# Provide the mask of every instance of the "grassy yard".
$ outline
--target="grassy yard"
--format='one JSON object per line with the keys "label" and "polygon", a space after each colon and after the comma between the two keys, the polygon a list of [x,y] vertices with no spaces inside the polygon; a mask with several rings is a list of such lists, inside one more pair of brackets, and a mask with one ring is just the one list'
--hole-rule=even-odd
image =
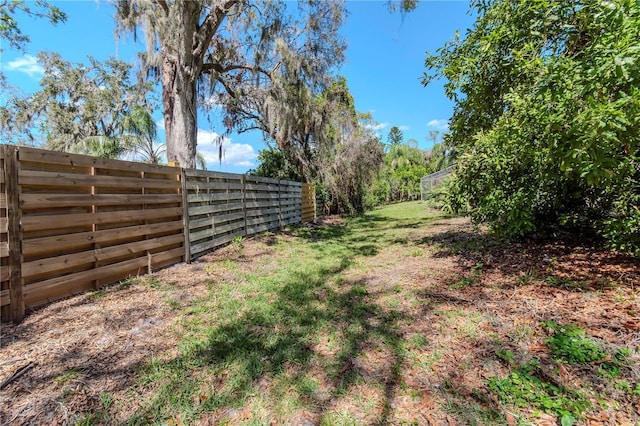
{"label": "grassy yard", "polygon": [[31,314],[20,326],[2,325],[2,359],[12,361],[0,364],[1,380],[26,361],[38,363],[30,372],[4,389],[0,398],[0,423],[156,424],[336,425],[427,424],[638,424],[640,420],[640,275],[637,261],[600,249],[597,241],[572,238],[511,243],[499,242],[461,218],[448,218],[417,202],[392,205],[352,220],[331,219],[319,226],[303,226],[235,243],[190,265],[182,265],[52,305]]}

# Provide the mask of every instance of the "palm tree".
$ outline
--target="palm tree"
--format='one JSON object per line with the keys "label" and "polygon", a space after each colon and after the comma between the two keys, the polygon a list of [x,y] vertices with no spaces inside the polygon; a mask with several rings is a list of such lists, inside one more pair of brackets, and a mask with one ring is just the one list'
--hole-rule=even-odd
{"label": "palm tree", "polygon": [[165,145],[156,143],[157,131],[157,126],[153,117],[145,108],[138,106],[133,108],[125,118],[123,122],[123,129],[125,133],[123,144],[127,151],[139,158],[143,161],[154,164],[159,164],[166,149]]}

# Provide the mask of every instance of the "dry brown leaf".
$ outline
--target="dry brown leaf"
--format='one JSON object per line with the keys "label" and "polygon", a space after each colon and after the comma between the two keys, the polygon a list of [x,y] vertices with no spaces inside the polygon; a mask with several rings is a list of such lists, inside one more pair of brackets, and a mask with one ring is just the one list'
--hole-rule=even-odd
{"label": "dry brown leaf", "polygon": [[504,412],[506,420],[508,426],[516,426],[516,417],[511,412],[507,411]]}

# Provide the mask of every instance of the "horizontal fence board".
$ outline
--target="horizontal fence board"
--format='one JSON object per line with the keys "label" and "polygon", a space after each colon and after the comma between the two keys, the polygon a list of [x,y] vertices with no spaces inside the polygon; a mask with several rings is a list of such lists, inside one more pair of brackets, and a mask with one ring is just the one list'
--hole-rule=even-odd
{"label": "horizontal fence board", "polygon": [[186,184],[187,190],[242,190],[243,186],[242,182],[224,182],[218,181],[204,182],[198,181],[194,182],[188,180]]}
{"label": "horizontal fence board", "polygon": [[244,213],[242,212],[238,212],[236,213],[232,213],[223,215],[215,216],[211,219],[213,219],[214,226],[218,224],[235,220],[243,219],[244,217]]}
{"label": "horizontal fence board", "polygon": [[182,186],[178,180],[166,179],[138,178],[106,176],[75,173],[61,173],[40,171],[20,170],[18,183],[21,185],[44,186],[53,188],[59,186],[96,187],[113,187],[144,188],[173,188],[178,189]]}
{"label": "horizontal fence board", "polygon": [[45,237],[23,240],[23,254],[26,256],[32,256],[43,253],[60,252],[61,250],[70,249],[90,243],[105,244],[119,242],[128,239],[149,235],[172,232],[181,233],[183,228],[182,221],[173,221],[154,224],[141,225],[98,231],[58,235],[49,237]]}
{"label": "horizontal fence board", "polygon": [[22,267],[23,278],[29,278],[35,275],[50,274],[60,270],[71,268],[84,265],[94,262],[103,262],[129,255],[134,255],[148,250],[152,250],[183,243],[184,237],[182,233],[179,234],[126,243],[105,248],[101,248],[83,252],[48,258],[24,263]]}
{"label": "horizontal fence board", "polygon": [[9,246],[7,242],[0,242],[0,257],[8,257],[9,255]]}
{"label": "horizontal fence board", "polygon": [[109,159],[69,153],[49,151],[32,148],[19,147],[19,157],[20,161],[45,163],[50,164],[56,164],[66,166],[94,167],[96,168],[135,172],[142,172],[167,175],[171,176],[180,174],[180,169],[167,166],[155,165],[143,163]]}
{"label": "horizontal fence board", "polygon": [[179,194],[22,194],[20,198],[22,208],[44,208],[72,206],[91,206],[128,205],[180,203],[183,197]]}
{"label": "horizontal fence board", "polygon": [[189,207],[189,217],[194,216],[224,212],[242,209],[244,207],[243,203],[230,203],[228,204],[219,204],[200,206],[193,207]]}
{"label": "horizontal fence board", "polygon": [[226,235],[206,242],[193,245],[190,250],[192,255],[201,255],[215,248],[225,244],[233,240],[235,237],[244,235],[240,232],[237,233]]}
{"label": "horizontal fence board", "polygon": [[278,179],[272,178],[255,176],[251,175],[247,175],[246,177],[245,175],[245,181],[250,182],[262,183],[271,184],[279,184],[280,181]]}
{"label": "horizontal fence board", "polygon": [[0,291],[0,306],[3,306],[8,305],[11,303],[10,300],[10,294],[8,289],[6,290],[4,290]]}
{"label": "horizontal fence board", "polygon": [[182,215],[182,207],[167,208],[139,210],[130,210],[95,213],[65,214],[59,215],[43,215],[25,216],[22,220],[22,224],[25,231],[32,231],[50,229],[55,229],[65,227],[84,225],[117,223],[128,221],[159,219],[180,216]]}
{"label": "horizontal fence board", "polygon": [[[101,280],[109,278],[114,282],[126,278],[131,275],[131,272],[137,269],[141,272],[145,271],[150,262],[152,266],[164,263],[168,261],[180,259],[184,254],[184,248],[178,248],[142,257],[128,260],[76,273],[54,278],[25,286],[24,291],[24,300],[28,307],[32,307],[47,302],[52,299],[63,297],[70,294],[74,294],[73,290],[77,287],[85,288],[92,288],[92,282],[95,280]],[[43,297],[47,299],[42,301]]]}
{"label": "horizontal fence board", "polygon": [[222,234],[244,228],[244,222],[236,222],[217,227],[195,232],[189,234],[190,241],[195,242],[200,241],[206,238],[212,238]]}
{"label": "horizontal fence board", "polygon": [[198,178],[212,178],[221,179],[238,180],[242,179],[242,175],[234,174],[234,173],[210,171],[194,169],[187,169],[185,172],[186,176],[193,179]]}
{"label": "horizontal fence board", "polygon": [[252,219],[248,219],[246,220],[247,226],[269,222],[276,222],[276,224],[279,220],[279,216],[277,215],[273,215],[269,216],[260,216]]}
{"label": "horizontal fence board", "polygon": [[188,194],[187,199],[188,203],[204,202],[217,201],[223,201],[243,199],[244,198],[244,194],[240,192],[236,192],[232,193],[210,193]]}
{"label": "horizontal fence board", "polygon": [[7,233],[8,229],[8,222],[7,218],[3,217],[0,217],[0,233]]}
{"label": "horizontal fence board", "polygon": [[274,226],[271,226],[267,224],[262,224],[264,225],[260,225],[249,227],[247,229],[247,235],[254,235],[258,233],[267,231],[273,229],[275,229],[279,227],[278,225]]}

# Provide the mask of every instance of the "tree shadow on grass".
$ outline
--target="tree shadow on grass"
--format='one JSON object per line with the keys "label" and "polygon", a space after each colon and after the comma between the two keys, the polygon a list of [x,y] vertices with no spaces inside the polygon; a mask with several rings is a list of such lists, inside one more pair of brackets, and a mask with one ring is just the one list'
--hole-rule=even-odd
{"label": "tree shadow on grass", "polygon": [[[353,385],[362,380],[374,380],[384,392],[378,424],[387,423],[403,360],[401,337],[397,332],[398,322],[405,319],[395,311],[385,309],[370,300],[365,280],[346,280],[340,276],[359,256],[373,256],[377,251],[374,245],[349,242],[350,228],[335,226],[316,231],[322,238],[331,242],[328,247],[316,246],[311,250],[322,257],[334,253],[334,262],[310,270],[299,268],[277,277],[278,286],[268,303],[247,306],[235,315],[208,329],[202,329],[203,337],[183,344],[180,355],[167,361],[153,361],[142,370],[141,388],[150,385],[156,386],[152,396],[144,403],[144,407],[126,421],[131,424],[158,422],[180,415],[183,421],[194,422],[207,413],[238,410],[253,396],[281,392],[294,392],[294,398],[320,421],[326,414],[325,409],[329,401],[345,396]],[[383,375],[371,376],[359,363],[358,358],[365,352],[372,349],[372,345],[379,345],[390,355]],[[313,366],[330,381],[321,391],[309,387],[309,380],[318,380],[309,370]],[[336,350],[325,353],[317,346],[320,335],[337,337]],[[283,382],[287,383],[284,391],[272,388]],[[269,391],[265,390],[264,380],[272,384]],[[200,399],[200,404],[194,404],[194,395]],[[314,234],[306,236],[311,242]]]}

